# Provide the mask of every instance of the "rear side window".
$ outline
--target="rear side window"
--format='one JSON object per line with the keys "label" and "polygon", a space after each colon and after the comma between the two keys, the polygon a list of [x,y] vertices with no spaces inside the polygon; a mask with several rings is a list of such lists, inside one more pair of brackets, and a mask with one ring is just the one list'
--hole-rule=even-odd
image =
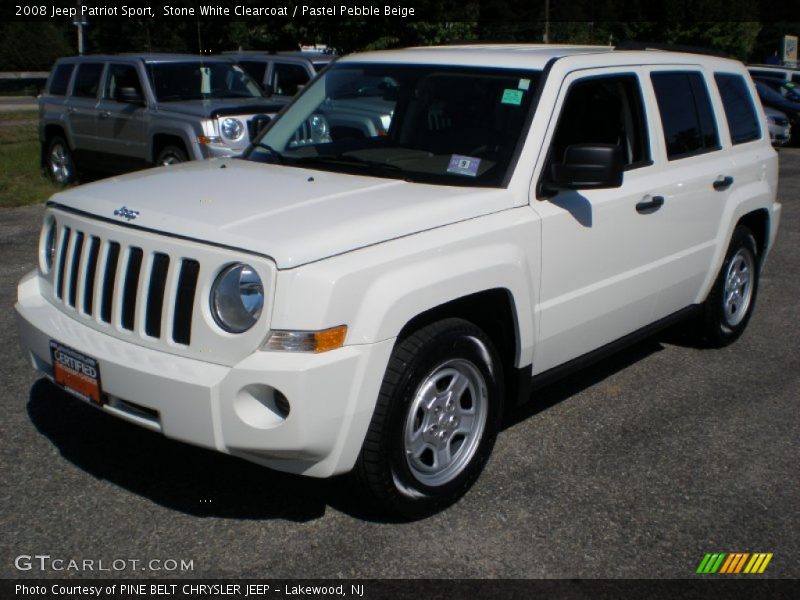
{"label": "rear side window", "polygon": [[84,63],[79,65],[73,89],[72,95],[76,97],[81,97],[94,98],[97,96],[100,79],[103,68],[103,63]]}
{"label": "rear side window", "polygon": [[656,96],[666,143],[668,158],[672,160],[712,150],[719,149],[719,139],[715,120],[707,88],[703,76],[696,72],[658,72],[650,74]]}
{"label": "rear side window", "polygon": [[264,81],[267,62],[257,61],[239,61],[238,63],[241,68],[261,86]]}
{"label": "rear side window", "polygon": [[792,74],[792,80],[795,84],[796,83],[800,84],[800,74]]}
{"label": "rear side window", "polygon": [[761,138],[761,130],[749,89],[743,77],[735,74],[715,73],[715,80],[721,96],[733,144],[740,144]]}
{"label": "rear side window", "polygon": [[74,68],[74,64],[61,64],[55,68],[49,87],[49,94],[53,95],[62,96],[66,95],[68,84]]}
{"label": "rear side window", "polygon": [[276,63],[274,67],[273,80],[273,92],[277,95],[292,96],[296,94],[300,88],[306,84],[310,78],[306,70],[300,65],[280,63]]}

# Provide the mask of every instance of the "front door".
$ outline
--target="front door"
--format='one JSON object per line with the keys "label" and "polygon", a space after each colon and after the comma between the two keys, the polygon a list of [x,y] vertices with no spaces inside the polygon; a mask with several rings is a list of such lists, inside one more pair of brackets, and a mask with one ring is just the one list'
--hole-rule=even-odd
{"label": "front door", "polygon": [[143,165],[146,159],[147,145],[147,107],[142,103],[127,103],[120,100],[120,91],[123,87],[137,91],[143,98],[143,90],[139,76],[134,65],[110,62],[102,96],[98,107],[97,122],[98,135],[109,154],[113,156],[114,161],[125,166]]}
{"label": "front door", "polygon": [[[642,73],[638,67],[583,70],[571,73],[564,80],[546,138],[547,158],[530,205],[541,216],[541,284],[538,310],[539,334],[534,356],[534,375],[596,349],[650,323],[658,292],[657,271],[660,250],[653,240],[664,222],[661,206],[664,180],[653,160],[653,151],[643,96]],[[622,148],[625,166],[622,186],[618,188],[557,192],[548,186],[550,165],[562,160],[567,147],[574,144],[614,144]]]}

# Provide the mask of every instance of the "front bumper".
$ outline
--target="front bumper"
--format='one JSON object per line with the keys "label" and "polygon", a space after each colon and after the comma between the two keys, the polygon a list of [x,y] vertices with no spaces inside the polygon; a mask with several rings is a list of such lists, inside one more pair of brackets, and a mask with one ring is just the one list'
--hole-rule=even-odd
{"label": "front bumper", "polygon": [[[234,455],[278,470],[318,477],[325,477],[349,471],[355,463],[368,427],[394,340],[351,346],[320,354],[257,351],[232,368],[146,348],[115,338],[85,326],[56,309],[41,295],[38,275],[33,271],[19,283],[16,311],[20,343],[34,368],[53,379],[49,342],[54,339],[98,360],[105,400],[102,410],[175,439]],[[269,408],[269,390],[279,390],[288,400],[291,410],[285,419]]]}

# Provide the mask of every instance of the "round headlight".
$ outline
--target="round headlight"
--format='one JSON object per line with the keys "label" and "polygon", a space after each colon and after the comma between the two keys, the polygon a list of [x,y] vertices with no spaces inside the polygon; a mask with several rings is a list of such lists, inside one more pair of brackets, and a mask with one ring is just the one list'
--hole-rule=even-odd
{"label": "round headlight", "polygon": [[233,118],[226,118],[222,120],[220,127],[223,136],[231,140],[237,140],[242,137],[244,130],[244,124],[239,119]]}
{"label": "round headlight", "polygon": [[241,333],[251,328],[259,318],[264,304],[264,290],[262,282],[259,276],[251,266],[239,262],[228,266],[218,275],[211,289],[210,301],[212,314],[217,324],[226,331],[233,333]]}
{"label": "round headlight", "polygon": [[315,114],[309,118],[309,123],[312,140],[317,143],[330,141],[329,134],[329,124],[323,115]]}
{"label": "round headlight", "polygon": [[42,233],[41,250],[42,270],[46,273],[50,272],[54,263],[56,251],[56,246],[57,230],[55,220],[51,220],[49,223],[45,223]]}

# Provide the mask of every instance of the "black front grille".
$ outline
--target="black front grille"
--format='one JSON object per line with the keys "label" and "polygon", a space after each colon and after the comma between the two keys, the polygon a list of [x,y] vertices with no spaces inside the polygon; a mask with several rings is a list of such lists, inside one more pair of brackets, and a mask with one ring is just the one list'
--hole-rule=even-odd
{"label": "black front grille", "polygon": [[[146,252],[138,246],[122,246],[120,243],[62,227],[54,277],[54,295],[64,305],[87,316],[96,318],[100,324],[115,325],[128,331],[136,330],[138,321],[146,336],[161,339],[169,334],[175,343],[190,345],[194,304],[200,266],[197,260],[184,258],[174,259],[162,252]],[[163,315],[170,315],[172,322],[165,325]],[[170,280],[177,281],[170,292],[167,288]],[[171,278],[171,269],[179,269]],[[166,298],[168,293],[174,294],[171,299]]]}

